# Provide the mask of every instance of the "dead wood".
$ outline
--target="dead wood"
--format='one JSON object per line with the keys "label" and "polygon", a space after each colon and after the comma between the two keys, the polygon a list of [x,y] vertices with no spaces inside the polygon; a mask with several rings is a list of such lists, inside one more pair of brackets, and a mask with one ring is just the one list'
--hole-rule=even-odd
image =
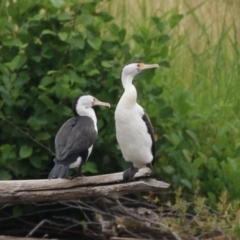
{"label": "dead wood", "polygon": [[95,220],[100,224],[101,228],[101,232],[106,238],[110,236],[110,240],[115,240],[120,239],[124,240],[131,239],[142,239],[167,239],[178,240],[178,236],[173,232],[169,230],[167,225],[166,227],[161,218],[153,210],[146,208],[142,207],[136,208],[129,208],[122,206],[120,202],[118,202],[119,205],[110,209],[110,211],[114,217],[107,215],[103,215],[99,213],[95,213]]}
{"label": "dead wood", "polygon": [[[120,195],[149,191],[158,191],[164,188],[168,188],[170,184],[154,179],[142,179],[138,181],[128,182],[123,182],[123,172],[118,173],[88,177],[79,177],[72,180],[66,179],[40,180],[26,180],[0,181],[0,204],[13,204],[20,203],[43,202],[63,201],[72,200],[89,197],[117,197]],[[143,168],[138,176],[139,177],[144,177],[149,176],[149,168]]]}
{"label": "dead wood", "polygon": [[46,238],[23,238],[19,237],[7,236],[0,236],[0,240],[41,240],[39,239],[44,240],[42,239],[51,240],[58,240],[54,238],[55,239],[51,238],[52,239]]}

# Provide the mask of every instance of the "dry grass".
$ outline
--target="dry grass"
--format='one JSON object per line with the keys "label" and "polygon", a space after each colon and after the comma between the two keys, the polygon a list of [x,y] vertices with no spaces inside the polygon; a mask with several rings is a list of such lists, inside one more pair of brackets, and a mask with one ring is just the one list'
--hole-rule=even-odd
{"label": "dry grass", "polygon": [[165,1],[157,0],[129,0],[125,1],[113,0],[108,4],[104,1],[101,5],[101,7],[110,12],[114,17],[114,21],[126,28],[130,33],[134,31],[143,24],[147,26],[151,25],[150,18],[152,16],[156,16],[161,17],[171,12],[179,13],[188,15],[180,22],[178,27],[174,31],[174,36],[178,37],[184,35],[189,37],[189,42],[195,46],[199,46],[199,40],[205,41],[205,44],[215,44],[222,35],[223,28],[226,29],[232,28],[229,31],[229,36],[231,39],[240,40],[240,23],[239,19],[240,13],[240,2],[237,0],[172,0]]}
{"label": "dry grass", "polygon": [[[174,29],[169,29],[168,33],[171,37],[169,44],[169,58],[171,66],[165,79],[165,92],[168,98],[172,97],[173,105],[176,100],[175,96],[178,89],[182,89],[188,93],[188,99],[194,104],[195,108],[209,115],[216,111],[220,112],[217,118],[226,121],[234,119],[239,125],[240,114],[235,111],[238,109],[240,98],[235,90],[239,88],[239,73],[238,69],[240,64],[240,23],[239,19],[240,13],[240,0],[126,0],[113,0],[109,2],[104,0],[99,7],[104,10],[109,12],[114,18],[114,22],[127,29],[128,37],[139,32],[148,34],[150,36],[156,34],[150,17],[157,16],[167,20],[172,14],[184,14],[184,18],[180,22]],[[134,42],[129,37],[128,40],[133,47]],[[135,51],[141,51],[138,47]]]}

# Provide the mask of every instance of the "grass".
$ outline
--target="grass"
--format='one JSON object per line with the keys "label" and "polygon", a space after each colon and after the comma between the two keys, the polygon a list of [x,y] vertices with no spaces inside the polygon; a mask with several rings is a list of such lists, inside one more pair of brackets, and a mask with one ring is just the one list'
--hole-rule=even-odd
{"label": "grass", "polygon": [[[204,191],[215,191],[216,197],[219,193],[214,190],[215,186],[210,177],[222,179],[222,189],[227,189],[231,194],[230,199],[239,199],[240,192],[236,184],[236,178],[231,176],[239,176],[240,152],[240,132],[239,128],[240,118],[239,106],[240,102],[239,90],[240,68],[240,25],[238,19],[240,12],[240,3],[236,0],[229,1],[207,0],[195,1],[187,0],[171,1],[145,0],[119,1],[113,0],[108,4],[100,6],[114,16],[114,22],[127,29],[127,39],[130,43],[135,54],[142,52],[141,46],[131,39],[132,34],[138,34],[148,39],[158,34],[150,18],[157,16],[165,22],[165,31],[171,38],[168,44],[169,50],[167,59],[170,63],[170,69],[160,68],[151,81],[152,86],[164,87],[163,98],[173,108],[179,128],[174,129],[174,124],[169,129],[167,123],[161,123],[166,130],[169,138],[176,135],[180,139],[186,129],[190,129],[196,134],[201,146],[195,149],[187,144],[188,140],[182,141],[182,145],[176,150],[178,159],[175,163],[169,154],[165,159],[163,165],[175,168],[178,175],[185,164],[189,166],[193,164],[199,153],[204,153],[206,159],[201,181],[205,187]],[[156,112],[156,104],[152,104],[147,95],[145,103],[141,98],[140,103],[147,109],[150,116],[156,119],[160,116]],[[175,14],[184,14],[183,19],[172,30],[169,26],[169,18]],[[183,158],[180,165],[180,158],[186,149],[193,155],[192,159],[188,162]],[[213,160],[219,162],[214,166],[219,170],[217,178],[214,168],[209,167]],[[149,62],[154,62],[158,58],[152,59],[145,55]],[[186,177],[188,170],[184,170],[182,177]],[[142,84],[137,83],[138,90]],[[211,188],[207,188],[209,184],[213,184]],[[230,166],[237,166],[235,169]],[[191,176],[188,181],[192,181]],[[203,169],[199,166],[198,170]]]}
{"label": "grass", "polygon": [[[186,15],[173,30],[169,29],[169,33],[171,36],[169,57],[171,68],[167,71],[163,69],[165,75],[167,76],[162,83],[165,88],[164,94],[173,107],[175,107],[175,98],[179,91],[185,91],[188,97],[188,101],[193,105],[192,114],[198,113],[205,116],[209,116],[215,123],[221,125],[225,122],[231,121],[232,125],[237,127],[240,119],[239,108],[240,98],[238,93],[240,70],[240,48],[238,43],[240,39],[238,15],[240,14],[240,5],[237,0],[225,1],[217,0],[193,1],[189,0],[163,1],[153,0],[149,1],[143,0],[122,1],[112,0],[108,5],[105,3],[100,6],[110,12],[114,17],[114,21],[127,29],[128,39],[134,47],[136,53],[142,50],[131,40],[130,35],[140,33],[148,35],[155,35],[150,18],[153,16],[157,16],[167,20],[171,14],[182,13]],[[154,79],[157,81],[162,77],[162,73],[158,73]]]}

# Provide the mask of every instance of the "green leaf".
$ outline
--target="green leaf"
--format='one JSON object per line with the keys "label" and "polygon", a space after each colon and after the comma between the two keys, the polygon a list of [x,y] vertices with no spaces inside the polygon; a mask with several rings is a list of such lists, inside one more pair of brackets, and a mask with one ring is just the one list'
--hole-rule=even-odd
{"label": "green leaf", "polygon": [[87,73],[88,76],[92,76],[100,74],[100,73],[97,69],[93,69],[88,72]]}
{"label": "green leaf", "polygon": [[0,171],[0,179],[3,180],[11,180],[12,179],[12,175],[7,171],[2,169]]}
{"label": "green leaf", "polygon": [[163,34],[164,35],[160,35],[157,40],[158,40],[158,43],[161,44],[166,44],[170,39],[169,35]]}
{"label": "green leaf", "polygon": [[93,16],[90,14],[86,14],[85,13],[81,14],[81,15],[77,17],[77,20],[84,26],[86,26],[91,25],[91,24],[93,20]]}
{"label": "green leaf", "polygon": [[161,48],[160,55],[162,58],[167,58],[169,51],[169,50],[168,46],[165,46],[165,45]]}
{"label": "green leaf", "polygon": [[7,90],[8,93],[11,89],[12,84],[11,83],[11,74],[10,76],[10,80],[9,78],[9,77],[8,77],[4,75],[2,75],[1,79],[4,84],[5,90]]}
{"label": "green leaf", "polygon": [[42,78],[40,84],[40,85],[45,87],[54,82],[54,78],[50,76],[46,76]]}
{"label": "green leaf", "polygon": [[119,41],[122,42],[124,41],[126,34],[126,29],[122,29],[118,34]]}
{"label": "green leaf", "polygon": [[29,18],[30,21],[38,21],[46,18],[45,15],[46,14],[40,14],[42,13],[38,14],[37,14],[32,17]]}
{"label": "green leaf", "polygon": [[43,95],[43,94],[39,96],[38,99],[42,101],[49,109],[53,109],[55,105],[52,99],[50,99],[47,95]]}
{"label": "green leaf", "polygon": [[208,197],[209,199],[212,203],[216,203],[216,198],[215,194],[211,192],[207,192]]}
{"label": "green leaf", "polygon": [[64,41],[68,38],[68,34],[65,32],[59,32],[58,35],[61,40]]}
{"label": "green leaf", "polygon": [[42,161],[39,159],[34,159],[32,158],[29,160],[32,165],[33,166],[38,169],[40,169],[42,166]]}
{"label": "green leaf", "polygon": [[45,58],[49,59],[53,57],[54,55],[54,53],[50,42],[47,43],[42,46],[42,48],[41,55]]}
{"label": "green leaf", "polygon": [[18,69],[22,67],[26,62],[27,61],[27,57],[26,56],[21,54],[22,55],[17,55],[10,63],[10,67],[12,71],[13,69],[13,71]]}
{"label": "green leaf", "polygon": [[133,35],[133,39],[139,44],[141,44],[145,43],[145,41],[142,36],[138,35]]}
{"label": "green leaf", "polygon": [[8,69],[5,65],[0,63],[0,73],[1,71],[4,75],[9,76],[10,73]]}
{"label": "green leaf", "polygon": [[3,45],[8,46],[15,46],[19,47],[23,45],[23,43],[17,38],[13,38],[15,39],[10,39],[6,41],[3,41]]}
{"label": "green leaf", "polygon": [[183,149],[182,151],[184,156],[188,162],[191,162],[192,161],[191,154],[187,149]]}
{"label": "green leaf", "polygon": [[[163,88],[161,87],[155,87],[151,89],[151,94],[156,96],[160,96],[163,92]],[[165,104],[165,102],[162,98],[161,100],[161,106],[164,106]]]}
{"label": "green leaf", "polygon": [[20,156],[23,160],[23,158],[27,158],[31,156],[33,152],[33,151],[32,147],[26,145],[22,145],[24,146],[21,146],[19,153]]}
{"label": "green leaf", "polygon": [[175,170],[172,166],[168,165],[169,166],[163,167],[163,170],[170,175],[172,175],[175,171]]}
{"label": "green leaf", "polygon": [[112,68],[114,66],[114,62],[112,61],[102,61],[101,64],[103,67],[108,68]]}
{"label": "green leaf", "polygon": [[65,4],[64,0],[50,0],[53,6],[57,8],[60,8]]}
{"label": "green leaf", "polygon": [[152,17],[151,19],[154,23],[159,31],[162,32],[163,32],[165,27],[163,22],[161,21],[159,17]]}
{"label": "green leaf", "polygon": [[68,71],[68,76],[69,74],[71,84],[77,83],[76,84],[81,87],[86,87],[87,83],[86,78],[82,77],[81,78],[78,74],[77,75],[75,71],[71,70]]}
{"label": "green leaf", "polygon": [[206,161],[202,158],[199,157],[195,159],[194,160],[191,165],[194,169],[197,169]]}
{"label": "green leaf", "polygon": [[56,35],[56,33],[51,30],[47,29],[43,30],[41,34],[44,35],[50,34],[51,35]]}
{"label": "green leaf", "polygon": [[165,67],[166,68],[170,68],[170,65],[168,61],[161,61],[159,64],[159,66]]}
{"label": "green leaf", "polygon": [[219,165],[217,159],[213,157],[210,157],[207,162],[207,164],[209,171],[214,171],[218,169],[219,167]]}
{"label": "green leaf", "polygon": [[56,84],[54,88],[53,88],[56,95],[59,99],[63,99],[67,96],[69,88],[70,88],[69,85],[70,84],[66,84],[64,83],[60,82]]}
{"label": "green leaf", "polygon": [[199,148],[200,146],[196,135],[193,131],[189,130],[186,130],[186,132],[194,141]]}
{"label": "green leaf", "polygon": [[31,57],[31,59],[38,63],[40,62],[42,58],[40,57],[42,56],[35,56]]}
{"label": "green leaf", "polygon": [[6,162],[10,160],[10,159],[14,159],[16,158],[15,145],[5,144],[4,144],[0,147],[1,153],[1,162]]}
{"label": "green leaf", "polygon": [[108,22],[112,20],[113,18],[109,13],[101,11],[102,12],[98,12],[98,16],[102,19],[103,19],[104,22]]}
{"label": "green leaf", "polygon": [[168,107],[165,107],[161,110],[160,115],[161,118],[168,118],[173,116],[173,109],[171,107],[167,106]]}
{"label": "green leaf", "polygon": [[80,49],[84,49],[85,45],[85,41],[82,36],[83,35],[79,34],[78,35],[72,38],[67,40],[67,42],[71,44],[74,49],[75,47]]}
{"label": "green leaf", "polygon": [[99,50],[101,46],[102,42],[101,38],[96,38],[92,39],[88,39],[87,42],[94,50]]}
{"label": "green leaf", "polygon": [[112,23],[109,27],[109,29],[113,35],[118,35],[119,31],[119,27],[114,23]]}
{"label": "green leaf", "polygon": [[42,141],[47,140],[51,138],[51,135],[49,133],[45,132],[41,132],[37,134],[35,138],[37,139],[35,140]]}
{"label": "green leaf", "polygon": [[172,15],[169,20],[170,27],[172,28],[176,26],[180,21],[183,17],[185,15],[181,14],[175,14],[177,15]]}
{"label": "green leaf", "polygon": [[65,12],[63,12],[57,15],[57,19],[60,21],[68,21],[73,19],[73,16],[72,16]]}
{"label": "green leaf", "polygon": [[181,179],[180,182],[185,186],[190,189],[192,189],[192,185],[189,181],[185,179]]}
{"label": "green leaf", "polygon": [[180,136],[179,138],[179,134],[178,136],[177,134],[173,132],[174,133],[168,134],[170,135],[164,134],[164,135],[174,146],[174,147],[178,146],[181,141]]}
{"label": "green leaf", "polygon": [[88,172],[93,173],[98,173],[97,165],[93,162],[89,161],[87,161],[83,167],[82,172],[84,173]]}

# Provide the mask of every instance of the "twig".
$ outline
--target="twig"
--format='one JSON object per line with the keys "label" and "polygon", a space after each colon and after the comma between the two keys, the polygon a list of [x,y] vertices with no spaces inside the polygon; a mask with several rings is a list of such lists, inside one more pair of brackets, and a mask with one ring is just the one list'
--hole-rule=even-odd
{"label": "twig", "polygon": [[34,227],[26,236],[27,237],[29,237],[33,235],[43,224],[48,223],[51,225],[61,226],[61,227],[66,225],[55,223],[47,219],[45,219],[43,220]]}
{"label": "twig", "polygon": [[7,119],[2,117],[1,115],[0,117],[2,120],[10,125],[11,125],[17,130],[23,134],[36,143],[49,152],[53,155],[55,155],[55,154],[52,150],[41,143],[32,137],[29,133],[25,132],[21,129],[14,123],[11,121],[7,120]]}

